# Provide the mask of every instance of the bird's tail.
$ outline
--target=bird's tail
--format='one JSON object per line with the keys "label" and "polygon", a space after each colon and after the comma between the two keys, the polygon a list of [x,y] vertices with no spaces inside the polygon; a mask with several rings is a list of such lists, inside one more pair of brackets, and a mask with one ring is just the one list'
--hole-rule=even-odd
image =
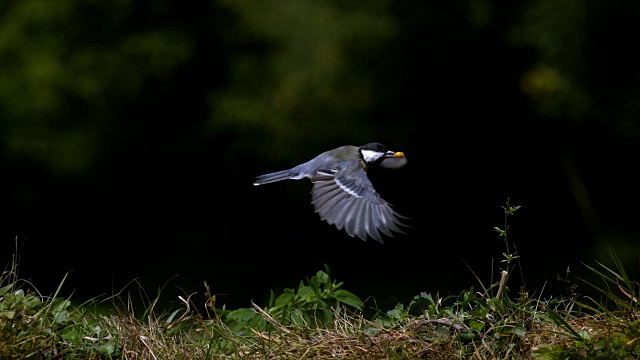
{"label": "bird's tail", "polygon": [[291,170],[284,170],[276,172],[262,175],[258,176],[254,182],[254,185],[260,185],[290,179],[294,178],[292,176]]}

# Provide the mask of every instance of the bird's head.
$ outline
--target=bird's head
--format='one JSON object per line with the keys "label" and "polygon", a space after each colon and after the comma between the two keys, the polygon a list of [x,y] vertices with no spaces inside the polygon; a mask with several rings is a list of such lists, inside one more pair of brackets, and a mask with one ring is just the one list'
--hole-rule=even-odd
{"label": "bird's head", "polygon": [[366,164],[376,164],[386,168],[399,168],[406,165],[407,161],[403,152],[396,152],[387,150],[386,146],[380,143],[374,142],[361,146],[359,149],[362,158]]}

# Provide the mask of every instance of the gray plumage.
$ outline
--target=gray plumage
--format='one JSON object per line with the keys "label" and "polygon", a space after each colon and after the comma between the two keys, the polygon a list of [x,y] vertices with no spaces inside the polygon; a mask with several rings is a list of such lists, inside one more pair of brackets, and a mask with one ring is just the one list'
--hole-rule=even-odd
{"label": "gray plumage", "polygon": [[376,165],[389,168],[398,168],[407,164],[403,153],[388,151],[385,146],[379,143],[371,143],[359,147],[350,145],[344,146],[322,153],[311,160],[290,169],[258,176],[253,185],[260,185],[290,179],[309,178],[313,184],[311,202],[321,219],[352,236],[366,240],[370,237],[382,243],[383,239],[381,233],[391,237],[396,233],[405,233],[400,227],[404,225],[400,220],[403,216],[399,215],[388,202],[381,198],[374,188],[366,173],[369,166]]}

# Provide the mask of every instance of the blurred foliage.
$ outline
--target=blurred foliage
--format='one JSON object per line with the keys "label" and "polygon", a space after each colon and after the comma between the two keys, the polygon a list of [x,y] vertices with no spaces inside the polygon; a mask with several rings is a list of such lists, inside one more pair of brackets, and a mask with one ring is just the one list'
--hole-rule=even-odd
{"label": "blurred foliage", "polygon": [[510,42],[515,45],[535,49],[535,54],[532,67],[521,76],[521,90],[532,98],[539,113],[545,117],[565,120],[572,126],[580,126],[595,121],[600,127],[615,132],[617,136],[635,138],[640,137],[640,75],[637,64],[640,59],[632,44],[640,29],[637,18],[640,8],[638,2],[596,1],[568,1],[539,0],[528,2],[522,9],[509,34]]}
{"label": "blurred foliage", "polygon": [[582,61],[586,53],[586,45],[588,34],[584,31],[586,27],[586,4],[582,2],[569,2],[537,1],[530,4],[523,14],[523,21],[514,28],[511,35],[515,43],[535,48],[539,59],[528,72],[524,73],[521,79],[521,89],[535,100],[539,111],[543,114],[556,117],[582,118],[589,112],[592,103],[585,81],[588,70],[588,64]]}
{"label": "blurred foliage", "polygon": [[[403,84],[394,79],[412,55],[428,44],[431,57],[442,58],[460,35],[459,29],[488,35],[497,30],[507,35],[500,45],[505,48],[524,48],[531,52],[519,75],[522,92],[531,98],[538,114],[576,127],[593,120],[603,126],[612,126],[621,136],[639,138],[640,81],[637,69],[638,58],[630,45],[639,25],[633,20],[639,6],[625,2],[559,2],[551,0],[537,0],[507,7],[496,1],[478,0],[442,6],[387,1],[357,2],[298,0],[285,1],[223,0],[207,2],[189,11],[170,0],[149,2],[119,1],[60,1],[32,0],[0,2],[0,136],[3,146],[0,157],[8,161],[32,160],[54,175],[63,176],[86,172],[106,154],[123,145],[118,139],[124,126],[135,123],[141,135],[156,119],[140,119],[146,112],[135,107],[179,102],[180,92],[191,91],[192,102],[173,105],[184,110],[166,116],[197,117],[183,123],[176,122],[168,127],[186,129],[187,137],[195,138],[201,133],[216,136],[244,134],[235,147],[246,149],[250,141],[255,153],[269,152],[275,162],[292,156],[289,149],[300,149],[323,140],[313,151],[325,149],[329,144],[362,143],[400,124],[405,134],[421,128],[422,119],[383,119],[388,113],[375,114],[403,105],[399,97],[422,89],[394,88]],[[430,70],[453,75],[448,86],[457,88],[455,62],[448,68]],[[185,67],[196,73],[179,85],[192,89],[175,89]],[[430,86],[426,77],[411,86]],[[444,31],[437,34],[416,34],[427,29]],[[207,110],[193,113],[188,109],[200,107]],[[475,88],[463,90],[471,97]],[[210,53],[203,54],[203,42]],[[445,60],[435,65],[448,66]]]}
{"label": "blurred foliage", "polygon": [[193,56],[192,39],[181,29],[165,23],[162,28],[156,28],[152,21],[162,13],[162,9],[140,8],[132,1],[99,2],[63,1],[34,1],[6,2],[0,10],[0,113],[3,121],[0,129],[6,155],[10,159],[18,160],[24,157],[42,164],[54,174],[71,174],[83,171],[104,151],[105,138],[116,136],[113,126],[119,115],[120,103],[136,98],[150,79],[164,77]]}
{"label": "blurred foliage", "polygon": [[[387,1],[346,3],[339,1],[312,1],[304,0],[282,1],[277,0],[259,1],[246,0],[238,1],[221,1],[224,6],[236,13],[239,19],[238,33],[234,34],[235,48],[230,54],[229,84],[212,95],[213,114],[209,123],[211,128],[225,126],[252,130],[264,135],[263,144],[278,143],[278,147],[268,149],[274,159],[288,154],[292,148],[301,149],[319,138],[336,143],[366,142],[372,135],[365,116],[376,104],[376,76],[383,68],[380,55],[385,51],[385,45],[396,36],[395,19],[390,15]],[[362,131],[353,131],[354,127]]]}

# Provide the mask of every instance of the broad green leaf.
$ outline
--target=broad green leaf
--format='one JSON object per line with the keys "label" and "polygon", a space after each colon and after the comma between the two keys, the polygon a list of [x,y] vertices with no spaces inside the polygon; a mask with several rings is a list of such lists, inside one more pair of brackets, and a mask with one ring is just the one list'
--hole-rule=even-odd
{"label": "broad green leaf", "polygon": [[13,284],[9,284],[9,285],[2,287],[0,287],[0,296],[3,296],[12,290],[14,285]]}
{"label": "broad green leaf", "polygon": [[294,293],[293,295],[293,290],[289,289],[285,289],[284,293],[277,297],[275,303],[276,307],[281,306],[283,306],[292,303],[292,302],[295,297]]}
{"label": "broad green leaf", "polygon": [[238,321],[247,322],[259,315],[254,309],[250,308],[240,308],[232,311],[227,314],[227,318],[230,319]]}
{"label": "broad green leaf", "polygon": [[81,326],[77,325],[69,327],[68,327],[63,331],[60,334],[61,337],[67,341],[73,344],[78,344],[81,342],[83,335],[83,330]]}
{"label": "broad green leaf", "polygon": [[315,293],[314,292],[312,288],[308,286],[303,286],[298,289],[297,297],[303,300],[308,300],[313,297]]}
{"label": "broad green leaf", "polygon": [[470,312],[471,315],[479,319],[485,319],[489,311],[489,308],[485,307],[483,307],[474,310]]}
{"label": "broad green leaf", "polygon": [[345,304],[353,307],[361,311],[363,307],[363,303],[360,298],[356,295],[346,290],[339,289],[341,290],[337,290],[333,293],[333,297],[339,301]]}

